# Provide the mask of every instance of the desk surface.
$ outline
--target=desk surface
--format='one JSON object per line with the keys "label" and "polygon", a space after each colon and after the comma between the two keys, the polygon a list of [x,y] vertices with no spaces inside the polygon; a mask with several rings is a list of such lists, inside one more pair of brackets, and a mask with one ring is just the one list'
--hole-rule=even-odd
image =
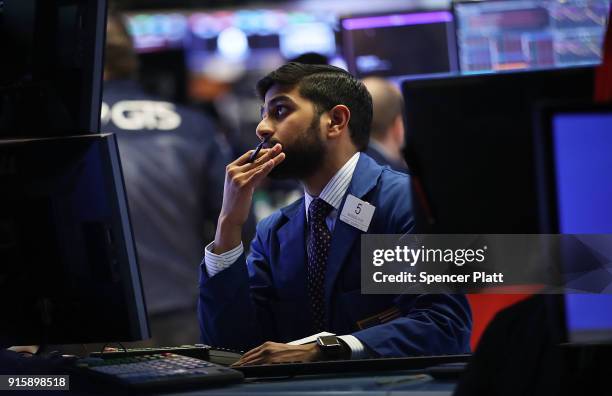
{"label": "desk surface", "polygon": [[201,390],[195,390],[171,394],[180,396],[201,394],[210,395],[231,395],[235,396],[259,394],[264,395],[273,395],[304,396],[312,394],[320,396],[353,395],[381,396],[386,395],[408,395],[447,396],[451,395],[456,385],[455,381],[441,381],[424,374],[413,374],[406,371],[400,372],[396,372],[369,374],[365,373],[357,374],[327,375],[315,375],[290,378],[266,379],[248,379],[243,383],[220,388]]}
{"label": "desk surface", "polygon": [[[446,381],[438,380],[414,370],[393,370],[388,371],[297,376],[295,377],[248,379],[243,383],[216,388],[194,389],[177,392],[157,392],[166,395],[231,395],[235,396],[244,395],[303,396],[312,395],[324,396],[349,395],[407,395],[448,396],[452,394],[456,386],[456,381]],[[48,359],[24,358],[12,352],[7,352],[3,355],[0,349],[0,373],[2,368],[21,367],[20,374],[26,373],[37,374],[41,372],[60,373],[65,368],[57,359]],[[110,394],[116,396],[128,394],[112,387],[106,389],[97,384],[92,388],[93,384],[89,379],[83,376],[71,376],[71,390],[78,394],[98,394],[103,395]],[[5,371],[6,374],[14,374],[13,370]],[[29,371],[25,371],[27,365],[31,366]]]}

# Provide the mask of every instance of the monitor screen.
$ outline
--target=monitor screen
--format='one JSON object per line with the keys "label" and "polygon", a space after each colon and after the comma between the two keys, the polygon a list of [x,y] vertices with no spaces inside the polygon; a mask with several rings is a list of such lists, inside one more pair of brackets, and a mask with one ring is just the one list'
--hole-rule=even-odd
{"label": "monitor screen", "polygon": [[320,22],[313,22],[311,23],[304,23],[287,27],[281,31],[279,44],[281,53],[285,59],[291,59],[308,52],[312,52],[328,56],[333,56],[336,52],[335,32],[332,27],[328,24]]}
{"label": "monitor screen", "polygon": [[5,0],[0,2],[0,50],[2,58],[0,62],[0,137],[45,137],[97,133],[99,129],[106,8],[106,1],[88,0],[47,1],[25,0]]}
{"label": "monitor screen", "polygon": [[560,67],[595,64],[600,62],[602,55],[602,44],[610,2],[606,0],[502,0],[498,1],[472,1],[456,3],[454,7],[457,24],[457,37],[461,72],[465,73],[534,68]]}
{"label": "monitor screen", "polygon": [[209,61],[220,57],[227,62],[242,63],[247,70],[269,69],[270,60],[280,63],[285,59],[290,59],[308,52],[315,52],[331,57],[336,55],[336,42],[337,18],[335,13],[294,9],[255,8],[251,9],[236,9],[199,11],[163,12],[142,12],[126,14],[126,22],[134,43],[135,50],[141,54],[181,50],[186,53],[186,66],[190,72],[201,73],[206,69]]}
{"label": "monitor screen", "polygon": [[187,16],[178,12],[159,12],[155,13],[142,13],[128,14],[126,17],[126,25],[129,32],[132,37],[134,48],[138,53],[145,53],[165,50],[180,49],[183,47],[185,39],[188,33],[189,25]]}
{"label": "monitor screen", "polygon": [[576,114],[568,113],[558,114],[553,117],[553,146],[555,162],[559,227],[559,232],[571,234],[612,233],[612,112],[606,113]]}
{"label": "monitor screen", "polygon": [[428,74],[447,73],[457,70],[457,62],[453,16],[450,11],[429,11],[414,13],[401,13],[385,15],[345,17],[341,21],[344,56],[351,72],[359,78],[374,75],[389,77]]}
{"label": "monitor screen", "polygon": [[3,187],[0,199],[0,313],[0,345],[61,344],[141,340],[149,337],[147,317],[116,142],[114,135],[89,135],[64,138],[0,141],[0,183]]}
{"label": "monitor screen", "polygon": [[429,211],[416,211],[417,226],[427,232],[445,233],[537,233],[539,228],[535,170],[533,158],[532,107],[539,101],[553,98],[578,99],[591,99],[593,90],[593,67],[549,70],[408,80],[403,83],[403,93],[405,104],[406,145],[405,158],[414,175],[422,184],[421,195],[415,197],[416,203],[425,199]]}
{"label": "monitor screen", "polygon": [[[550,120],[552,132],[551,141],[553,163],[555,175],[558,231],[565,234],[612,234],[612,136],[612,107],[606,110],[586,109],[579,111],[566,110],[552,115]],[[565,314],[568,337],[570,342],[586,343],[599,342],[612,342],[612,294],[574,294],[568,293],[565,297]],[[600,246],[600,254],[608,257],[612,257],[612,246]]]}

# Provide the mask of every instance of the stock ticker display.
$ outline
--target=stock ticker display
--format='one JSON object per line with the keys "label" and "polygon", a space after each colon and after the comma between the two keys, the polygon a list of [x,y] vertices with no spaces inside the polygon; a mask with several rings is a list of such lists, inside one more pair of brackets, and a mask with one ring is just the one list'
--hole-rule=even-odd
{"label": "stock ticker display", "polygon": [[455,5],[458,29],[457,33],[461,71],[465,73],[534,68],[562,67],[593,64],[599,63],[602,55],[602,44],[610,2],[609,0],[512,0],[508,1],[478,2],[459,3]]}

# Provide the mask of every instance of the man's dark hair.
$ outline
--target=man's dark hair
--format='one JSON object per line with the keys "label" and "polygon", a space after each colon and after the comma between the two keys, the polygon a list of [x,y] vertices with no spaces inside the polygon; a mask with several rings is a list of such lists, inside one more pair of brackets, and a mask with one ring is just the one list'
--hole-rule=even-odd
{"label": "man's dark hair", "polygon": [[365,150],[368,144],[372,117],[372,99],[364,84],[344,70],[330,65],[316,65],[291,62],[282,66],[258,81],[256,88],[259,97],[264,100],[266,92],[274,85],[290,88],[297,86],[301,96],[313,102],[318,115],[330,110],[335,106],[341,104],[347,106],[350,111],[349,130],[353,142],[361,152]]}
{"label": "man's dark hair", "polygon": [[288,62],[293,62],[307,64],[319,64],[328,65],[329,61],[328,57],[322,54],[314,52],[308,52],[300,55],[294,58],[289,60]]}

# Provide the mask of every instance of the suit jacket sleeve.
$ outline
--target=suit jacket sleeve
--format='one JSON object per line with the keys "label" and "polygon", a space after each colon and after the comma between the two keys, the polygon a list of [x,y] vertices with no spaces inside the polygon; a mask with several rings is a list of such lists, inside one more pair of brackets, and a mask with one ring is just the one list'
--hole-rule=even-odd
{"label": "suit jacket sleeve", "polygon": [[[389,322],[358,331],[351,334],[362,342],[371,355],[389,357],[470,353],[470,348],[469,344],[472,324],[471,311],[465,295],[429,294],[427,295],[400,295],[395,298],[394,303],[395,307],[399,309],[401,316]],[[406,188],[402,184],[388,186],[385,196],[390,199],[388,203],[388,211],[394,215],[386,217],[389,222],[382,227],[392,233],[401,234],[413,231],[414,225],[411,205],[403,198],[407,194],[394,190]]]}
{"label": "suit jacket sleeve", "polygon": [[396,299],[395,304],[402,313],[401,317],[387,323],[378,325],[353,333],[365,346],[369,353],[376,356],[391,357],[469,353],[470,349],[469,344],[471,329],[471,314],[466,298],[462,295],[432,294],[415,296],[401,296]]}
{"label": "suit jacket sleeve", "polygon": [[246,351],[268,340],[278,338],[274,327],[274,321],[270,312],[270,305],[275,299],[269,267],[269,262],[264,252],[266,238],[265,234],[270,232],[266,224],[270,222],[265,220],[258,225],[256,235],[251,244],[251,249],[246,266],[244,253],[234,264],[212,277],[208,276],[204,262],[201,262],[198,310],[202,340],[206,344]]}

